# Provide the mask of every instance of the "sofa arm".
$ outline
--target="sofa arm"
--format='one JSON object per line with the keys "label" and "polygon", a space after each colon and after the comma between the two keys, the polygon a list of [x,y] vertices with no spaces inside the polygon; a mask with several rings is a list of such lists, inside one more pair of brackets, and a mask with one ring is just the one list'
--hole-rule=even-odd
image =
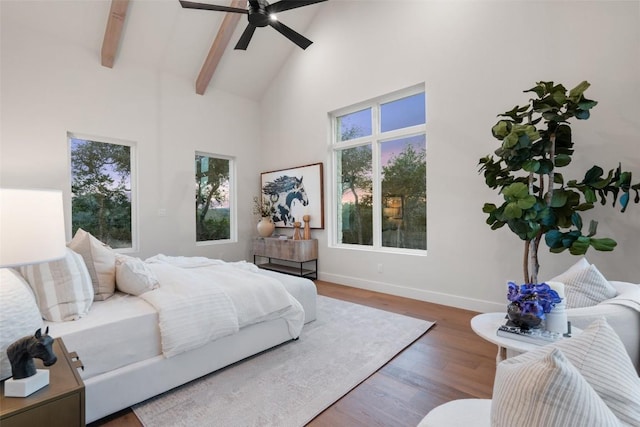
{"label": "sofa arm", "polygon": [[599,318],[604,317],[621,339],[638,373],[640,374],[640,312],[630,307],[613,303],[617,299],[629,294],[623,290],[630,284],[619,285],[616,281],[612,283],[620,293],[617,297],[602,303],[595,306],[568,309],[567,312],[568,319],[574,327],[585,329],[594,321]]}

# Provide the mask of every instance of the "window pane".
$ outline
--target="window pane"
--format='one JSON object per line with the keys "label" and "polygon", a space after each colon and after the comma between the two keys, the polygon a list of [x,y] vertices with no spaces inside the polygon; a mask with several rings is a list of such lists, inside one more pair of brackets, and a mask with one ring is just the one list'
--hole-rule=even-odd
{"label": "window pane", "polygon": [[341,171],[341,183],[342,189],[339,204],[342,225],[340,242],[349,244],[372,245],[373,238],[372,215],[372,151],[370,145],[341,150],[338,154],[339,167]]}
{"label": "window pane", "polygon": [[195,154],[196,212],[196,242],[230,239],[230,184],[229,180],[230,160],[206,155]]}
{"label": "window pane", "polygon": [[336,124],[337,122],[337,141],[345,141],[371,135],[372,133],[372,128],[371,109],[367,107],[367,109],[341,116],[337,117]]}
{"label": "window pane", "polygon": [[417,125],[424,124],[426,119],[425,110],[425,92],[413,95],[381,105],[381,132],[385,132]]}
{"label": "window pane", "polygon": [[132,248],[132,221],[131,162],[131,146],[87,140],[69,137],[71,149],[72,203],[72,231],[73,235],[78,228],[82,228],[113,248]]}
{"label": "window pane", "polygon": [[417,249],[426,249],[426,139],[424,134],[388,141],[381,144],[381,155],[382,177],[381,187],[382,197],[382,244],[386,247]]}

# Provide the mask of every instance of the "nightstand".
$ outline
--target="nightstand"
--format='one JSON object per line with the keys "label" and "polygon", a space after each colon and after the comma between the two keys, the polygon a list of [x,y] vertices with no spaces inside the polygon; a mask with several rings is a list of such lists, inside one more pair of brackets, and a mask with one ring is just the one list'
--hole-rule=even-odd
{"label": "nightstand", "polygon": [[50,377],[49,384],[43,388],[26,397],[4,397],[4,380],[0,385],[0,426],[5,427],[31,427],[35,426],[60,427],[66,427],[85,426],[85,388],[77,369],[81,364],[75,353],[69,354],[61,338],[55,338],[53,346],[53,350],[57,357],[57,362],[48,368],[44,368],[41,361],[36,358],[35,362],[38,369],[48,369]]}

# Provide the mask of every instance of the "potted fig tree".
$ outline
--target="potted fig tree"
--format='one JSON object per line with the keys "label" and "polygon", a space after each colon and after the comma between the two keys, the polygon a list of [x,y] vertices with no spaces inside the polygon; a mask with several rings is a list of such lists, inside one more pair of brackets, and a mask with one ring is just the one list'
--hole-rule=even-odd
{"label": "potted fig tree", "polygon": [[497,189],[505,201],[499,206],[489,202],[484,205],[483,210],[488,216],[486,222],[494,230],[506,226],[524,242],[523,272],[525,284],[536,284],[539,268],[538,251],[542,238],[553,254],[568,250],[574,255],[584,255],[590,247],[600,251],[612,251],[616,245],[615,239],[604,237],[596,238],[598,221],[591,220],[588,226],[584,227],[580,213],[593,208],[595,203],[617,205],[623,213],[632,199],[634,203],[640,202],[640,183],[632,184],[632,174],[622,170],[621,165],[605,173],[601,167],[594,166],[587,170],[582,180],[566,180],[560,170],[572,161],[573,143],[570,119],[585,120],[590,117],[590,111],[598,102],[585,98],[584,93],[591,84],[584,81],[569,91],[562,85],[551,82],[540,82],[524,93],[533,93],[533,98],[524,106],[516,106],[511,110],[499,115],[500,119],[492,128],[492,134],[500,143],[494,154],[481,158],[479,164],[486,183],[491,189]]}

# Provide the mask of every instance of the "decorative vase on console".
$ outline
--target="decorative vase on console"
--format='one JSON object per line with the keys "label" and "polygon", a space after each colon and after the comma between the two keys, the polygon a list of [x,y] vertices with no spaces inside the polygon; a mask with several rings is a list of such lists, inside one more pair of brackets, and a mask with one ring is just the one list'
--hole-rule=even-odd
{"label": "decorative vase on console", "polygon": [[254,215],[258,216],[258,214],[261,218],[257,225],[257,230],[260,237],[267,237],[271,236],[275,229],[275,225],[272,220],[271,216],[275,211],[271,202],[267,199],[266,199],[257,196],[253,198],[253,211]]}
{"label": "decorative vase on console", "polygon": [[257,230],[260,237],[267,237],[271,236],[275,229],[275,225],[269,217],[264,217],[258,222],[257,226]]}

